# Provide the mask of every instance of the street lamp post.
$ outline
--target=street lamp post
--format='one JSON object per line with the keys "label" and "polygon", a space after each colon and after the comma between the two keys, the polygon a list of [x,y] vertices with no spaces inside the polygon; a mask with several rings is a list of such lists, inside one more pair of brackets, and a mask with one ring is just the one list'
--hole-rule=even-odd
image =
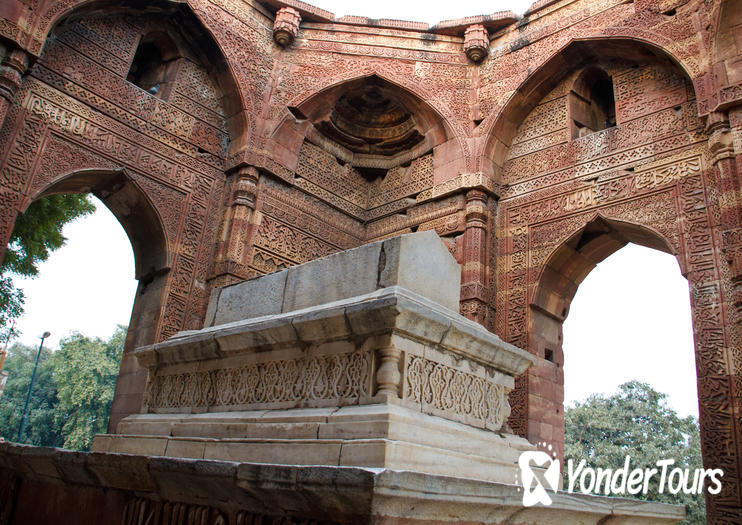
{"label": "street lamp post", "polygon": [[25,429],[27,418],[29,405],[36,374],[43,345],[45,339],[52,335],[46,330],[41,337],[41,342],[38,351],[26,399],[22,416],[21,424],[18,433],[17,442],[21,442],[21,437],[23,434]]}
{"label": "street lamp post", "polygon": [[3,349],[0,353],[0,397],[2,395],[7,378],[8,375],[6,371],[3,370],[3,366],[7,355],[7,350],[9,342],[14,332],[15,321],[14,319],[6,338],[5,344]]}

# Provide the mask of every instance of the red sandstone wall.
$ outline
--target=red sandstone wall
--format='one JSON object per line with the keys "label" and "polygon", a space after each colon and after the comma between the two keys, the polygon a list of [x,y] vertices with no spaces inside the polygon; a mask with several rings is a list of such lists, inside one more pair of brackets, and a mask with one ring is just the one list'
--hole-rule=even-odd
{"label": "red sandstone wall", "polygon": [[[738,481],[742,467],[742,355],[738,330],[742,242],[739,171],[742,167],[741,13],[737,2],[690,0],[589,0],[540,2],[519,22],[505,15],[490,22],[490,56],[477,66],[462,52],[465,21],[429,31],[419,24],[348,19],[335,24],[330,14],[304,6],[297,40],[283,50],[271,38],[275,5],[237,0],[190,0],[179,16],[138,15],[96,1],[77,11],[77,0],[9,0],[0,6],[0,35],[5,37],[0,71],[0,229],[6,240],[17,213],[45,191],[80,191],[91,187],[102,195],[132,235],[141,281],[112,419],[139,409],[145,379],[131,357],[132,348],[201,325],[210,287],[268,272],[373,240],[420,229],[436,229],[462,264],[462,313],[543,358],[513,394],[513,429],[533,439],[562,443],[561,325],[576,287],[592,266],[630,240],[674,253],[689,280],[694,319],[705,464],[725,468],[725,492],[708,506],[715,523],[733,523],[742,500]],[[354,83],[375,77],[412,114],[425,145],[379,175],[380,162],[362,171],[310,125]],[[139,38],[150,27],[165,28],[185,51],[167,101],[151,96],[125,80]],[[613,79],[617,126],[573,139],[570,93],[581,70],[598,65]],[[132,221],[131,209],[143,219]]]}

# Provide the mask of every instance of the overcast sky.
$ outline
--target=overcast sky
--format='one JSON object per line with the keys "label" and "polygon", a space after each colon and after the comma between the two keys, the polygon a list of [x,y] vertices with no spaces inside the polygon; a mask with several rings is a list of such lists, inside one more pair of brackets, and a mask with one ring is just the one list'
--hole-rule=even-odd
{"label": "overcast sky", "polygon": [[313,0],[308,3],[332,12],[338,17],[346,15],[356,15],[374,18],[389,18],[393,19],[426,22],[432,25],[440,21],[510,10],[521,16],[533,2],[520,0],[507,1],[489,0],[461,0],[452,2],[436,1],[422,1],[376,0],[371,2],[338,1],[332,0]]}
{"label": "overcast sky", "polygon": [[[623,382],[633,379],[645,381],[670,396],[670,405],[682,415],[698,415],[688,286],[672,256],[645,248],[630,245],[607,259],[590,274],[579,288],[564,328],[565,370],[565,398],[567,403],[584,399],[593,392],[612,393]],[[118,324],[128,324],[136,286],[131,246],[121,226],[102,204],[98,203],[98,210],[94,215],[67,225],[63,231],[70,241],[42,265],[39,278],[16,280],[26,294],[26,313],[19,322],[20,341],[30,345],[38,344],[38,336],[46,330],[52,331],[49,346],[58,347],[59,339],[77,331],[93,336],[108,337]],[[313,4],[340,15],[352,14],[377,18],[391,18],[422,21],[433,24],[441,20],[509,10],[522,14],[531,2],[404,2],[381,0],[373,2],[335,2],[316,0]]]}

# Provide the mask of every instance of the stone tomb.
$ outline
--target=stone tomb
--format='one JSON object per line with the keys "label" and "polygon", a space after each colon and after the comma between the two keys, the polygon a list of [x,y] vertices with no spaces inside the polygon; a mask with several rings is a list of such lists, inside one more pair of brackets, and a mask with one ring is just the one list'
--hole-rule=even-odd
{"label": "stone tomb", "polygon": [[433,231],[387,239],[213,292],[205,328],[179,334],[159,344],[138,349],[137,358],[150,371],[143,412],[121,420],[117,434],[97,436],[90,453],[0,443],[0,523],[186,524],[227,525],[279,523],[289,525],[488,523],[492,525],[519,524],[650,525],[677,523],[685,515],[681,507],[634,500],[549,492],[553,502],[548,506],[522,507],[523,489],[516,483],[519,453],[536,448],[524,439],[513,435],[505,423],[510,412],[507,396],[515,377],[532,365],[533,357],[457,314],[460,269]]}
{"label": "stone tomb", "polygon": [[433,230],[380,241],[245,282],[215,290],[212,294],[205,329],[181,333],[163,342],[137,350],[137,360],[150,371],[146,401],[141,414],[129,416],[119,424],[117,434],[96,437],[92,450],[178,457],[296,465],[323,465],[385,468],[509,483],[515,483],[519,453],[535,447],[509,431],[506,422],[511,410],[507,398],[516,377],[534,362],[528,353],[503,341],[480,325],[458,314],[461,269]]}

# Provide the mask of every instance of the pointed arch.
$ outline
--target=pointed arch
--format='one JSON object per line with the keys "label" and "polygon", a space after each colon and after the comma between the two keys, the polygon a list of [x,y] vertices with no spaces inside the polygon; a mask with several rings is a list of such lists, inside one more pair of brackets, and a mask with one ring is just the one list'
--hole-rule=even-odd
{"label": "pointed arch", "polygon": [[399,89],[400,93],[406,93],[423,105],[440,120],[451,138],[456,137],[455,118],[444,105],[439,103],[434,95],[421,84],[413,80],[408,76],[399,74],[386,68],[373,67],[362,71],[354,70],[346,70],[335,76],[325,79],[322,84],[311,92],[305,92],[294,98],[291,102],[292,107],[303,108],[313,100],[322,100],[335,91],[356,81],[373,77],[377,77]]}
{"label": "pointed arch", "polygon": [[[305,140],[316,144],[342,162],[360,169],[387,170],[406,164],[427,153],[433,153],[435,181],[441,181],[454,177],[467,169],[467,148],[462,132],[453,124],[455,120],[450,112],[440,107],[435,98],[421,86],[406,77],[375,68],[347,71],[324,81],[319,88],[301,94],[289,102],[283,119],[278,122],[269,138],[284,154],[277,157],[290,173],[298,163],[297,153]],[[343,113],[341,106],[352,111],[352,105],[346,104],[348,98],[353,98],[370,85],[375,85],[401,112],[393,114],[388,123],[380,122],[368,126],[363,122],[344,122],[336,130],[333,114]],[[368,131],[372,140],[365,140]],[[354,140],[360,147],[353,148]],[[379,142],[381,149],[372,145]],[[356,116],[365,114],[361,110]]]}
{"label": "pointed arch", "polygon": [[[446,144],[446,160],[457,160],[463,163],[467,157],[465,153],[465,145],[462,140],[463,130],[459,129],[454,116],[423,86],[408,77],[384,68],[369,68],[363,71],[348,70],[324,81],[321,86],[309,93],[304,93],[296,97],[290,102],[289,109],[295,120],[315,120],[329,108],[333,107],[343,95],[365,82],[376,81],[401,101],[412,113],[417,126],[425,137],[424,145],[410,150],[405,156],[418,156],[426,150],[430,150]],[[277,126],[277,131],[291,121],[292,115],[287,114],[281,123]],[[413,160],[402,155],[398,163]],[[308,134],[315,140],[322,141],[310,130]]]}
{"label": "pointed arch", "polygon": [[132,246],[135,264],[135,278],[138,284],[121,362],[109,424],[109,430],[115,429],[120,419],[137,410],[140,405],[147,377],[146,369],[140,367],[134,357],[134,349],[155,342],[163,314],[164,299],[167,293],[168,278],[173,256],[162,216],[148,194],[124,169],[87,167],[64,173],[51,179],[49,183],[37,189],[19,207],[19,211],[25,210],[33,200],[56,194],[91,193],[101,200],[117,219],[126,233]]}
{"label": "pointed arch", "polygon": [[172,257],[163,221],[157,208],[147,195],[124,169],[113,170],[99,169],[82,169],[56,177],[53,181],[26,202],[20,211],[24,211],[33,200],[56,194],[83,193],[91,193],[103,202],[118,220],[130,240],[134,254],[135,264],[135,279],[145,280],[158,273],[162,273],[169,267]]}
{"label": "pointed arch", "polygon": [[555,247],[538,273],[535,281],[536,285],[530,301],[531,307],[561,323],[568,314],[570,305],[579,285],[598,264],[630,242],[636,244],[661,251],[678,257],[669,241],[659,232],[646,226],[605,217],[597,212],[588,222]]}
{"label": "pointed arch", "polygon": [[109,0],[74,0],[70,2],[57,2],[50,5],[36,18],[34,35],[38,44],[29,46],[29,51],[39,56],[52,30],[71,17],[84,16],[89,13],[122,12],[130,13],[137,10],[151,14],[160,12],[181,15],[187,23],[179,23],[179,29],[187,33],[187,40],[200,43],[191,50],[203,57],[202,63],[208,66],[209,72],[222,93],[222,102],[226,115],[226,121],[230,142],[230,149],[238,149],[246,140],[255,124],[249,117],[253,109],[253,105],[246,90],[241,89],[232,61],[227,59],[228,54],[214,33],[214,29],[207,24],[207,18],[198,8],[199,2],[171,0],[154,0],[147,3],[146,11],[142,10],[142,5],[135,2],[113,2]]}
{"label": "pointed arch", "polygon": [[649,39],[649,35],[638,36],[613,35],[571,40],[556,52],[545,60],[518,86],[499,112],[488,117],[480,126],[485,139],[482,143],[482,150],[477,156],[478,170],[497,173],[503,166],[516,133],[521,123],[546,95],[563,79],[571,72],[590,65],[600,59],[620,59],[639,64],[655,61],[665,61],[680,69],[687,79],[692,80],[691,68],[669,52],[666,46],[671,42],[663,42],[665,47]]}
{"label": "pointed arch", "polygon": [[576,228],[548,243],[553,247],[542,263],[533,268],[533,278],[526,293],[525,311],[526,339],[523,343],[533,355],[538,357],[536,365],[521,378],[513,395],[518,408],[517,419],[511,423],[532,441],[546,439],[553,443],[560,458],[564,453],[564,376],[563,325],[578,287],[598,264],[630,242],[671,254],[680,259],[670,240],[661,233],[645,225],[607,217],[597,212],[581,219]]}

